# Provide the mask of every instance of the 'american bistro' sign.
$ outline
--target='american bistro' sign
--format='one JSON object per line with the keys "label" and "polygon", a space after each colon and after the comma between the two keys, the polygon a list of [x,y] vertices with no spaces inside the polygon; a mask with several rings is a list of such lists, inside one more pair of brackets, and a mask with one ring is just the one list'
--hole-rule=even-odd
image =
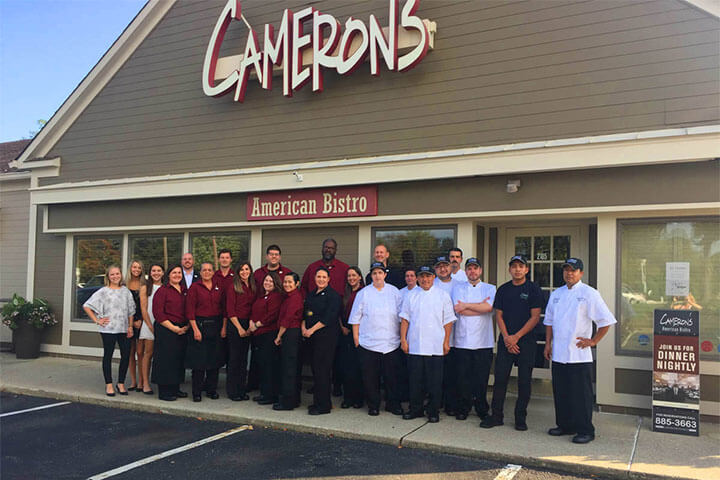
{"label": "'american bistro' sign", "polygon": [[377,215],[377,186],[350,187],[286,191],[250,194],[247,201],[247,217],[248,221],[259,220],[294,219],[317,218],[372,216]]}
{"label": "'american bistro' sign", "polygon": [[[331,69],[342,75],[350,74],[369,57],[371,75],[379,75],[381,58],[390,71],[404,72],[417,65],[433,45],[435,23],[415,16],[420,0],[407,0],[401,10],[398,0],[389,0],[388,25],[382,28],[375,15],[371,14],[367,23],[351,17],[346,20],[344,28],[332,15],[322,13],[310,6],[294,13],[290,8],[284,10],[277,33],[273,24],[264,24],[264,40],[262,50],[259,45],[257,32],[248,23],[249,31],[243,55],[219,58],[220,47],[232,19],[246,21],[241,14],[241,1],[228,0],[218,19],[207,47],[202,74],[203,91],[208,96],[221,96],[235,89],[234,100],[243,102],[250,74],[253,73],[262,88],[268,90],[272,88],[273,71],[282,71],[284,96],[289,96],[311,81],[313,91],[323,91],[323,69]],[[311,31],[306,33],[303,27],[307,24],[311,25]]]}

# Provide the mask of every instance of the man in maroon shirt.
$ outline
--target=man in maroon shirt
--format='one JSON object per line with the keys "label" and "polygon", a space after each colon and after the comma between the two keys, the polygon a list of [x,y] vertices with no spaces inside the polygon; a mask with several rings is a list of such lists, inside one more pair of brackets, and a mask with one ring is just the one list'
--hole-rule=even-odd
{"label": "man in maroon shirt", "polygon": [[301,285],[303,291],[306,295],[312,292],[317,288],[314,278],[318,268],[322,266],[328,269],[330,273],[330,287],[343,297],[347,273],[349,266],[343,262],[336,259],[335,257],[337,250],[337,243],[334,239],[330,238],[324,241],[322,245],[322,258],[319,260],[310,264],[306,269],[303,276]]}
{"label": "man in maroon shirt", "polygon": [[263,282],[266,275],[270,272],[276,272],[282,283],[285,275],[293,272],[290,269],[280,263],[281,261],[281,250],[279,246],[275,244],[267,246],[266,251],[266,255],[267,263],[254,271],[253,276],[256,286],[256,292],[263,292]]}

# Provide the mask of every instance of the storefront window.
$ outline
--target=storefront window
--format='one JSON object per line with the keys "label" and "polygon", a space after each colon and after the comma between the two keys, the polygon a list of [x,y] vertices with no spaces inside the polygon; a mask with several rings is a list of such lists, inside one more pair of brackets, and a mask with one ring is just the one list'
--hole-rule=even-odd
{"label": "storefront window", "polygon": [[121,261],[122,236],[110,236],[106,237],[75,238],[75,280],[74,297],[75,295],[73,318],[89,320],[82,307],[82,306],[93,293],[103,287],[106,268],[112,264],[120,265]]}
{"label": "storefront window", "polygon": [[209,262],[213,264],[214,268],[218,269],[217,254],[221,249],[231,249],[233,260],[233,265],[240,261],[247,261],[249,254],[249,248],[250,236],[249,232],[219,232],[217,233],[194,233],[190,235],[191,251],[194,257],[196,267],[199,268],[200,264],[204,262]]}
{"label": "storefront window", "polygon": [[706,359],[720,360],[720,222],[716,219],[658,220],[653,219],[620,221],[618,228],[619,268],[616,311],[619,323],[617,334],[618,352],[650,355],[652,351],[653,313],[654,309],[691,309],[700,311],[700,330],[701,358]]}
{"label": "storefront window", "polygon": [[169,266],[180,262],[182,254],[182,234],[170,234],[168,235],[141,235],[129,237],[129,257],[128,261],[137,260],[142,261],[146,274],[151,264],[156,263],[162,264],[166,271]]}
{"label": "storefront window", "polygon": [[431,265],[436,257],[442,255],[447,255],[449,249],[456,245],[456,232],[454,227],[442,226],[430,226],[426,227],[398,228],[380,228],[374,229],[374,240],[373,245],[382,244],[386,245],[391,254],[388,262],[395,267]]}

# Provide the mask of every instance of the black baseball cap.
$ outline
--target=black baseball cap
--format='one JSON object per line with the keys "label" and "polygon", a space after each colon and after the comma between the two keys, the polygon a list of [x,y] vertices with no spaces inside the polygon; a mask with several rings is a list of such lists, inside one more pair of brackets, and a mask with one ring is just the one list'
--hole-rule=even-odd
{"label": "black baseball cap", "polygon": [[562,266],[563,267],[568,266],[574,269],[575,270],[579,270],[584,271],[584,265],[582,260],[578,258],[572,257],[567,259],[566,259]]}
{"label": "black baseball cap", "polygon": [[370,272],[371,272],[375,269],[380,269],[384,271],[385,271],[385,265],[381,262],[375,262],[371,264],[370,268]]}
{"label": "black baseball cap", "polygon": [[416,275],[419,276],[424,274],[433,275],[435,274],[431,267],[427,266],[422,266],[417,269]]}
{"label": "black baseball cap", "polygon": [[520,255],[516,255],[510,258],[509,265],[512,265],[512,263],[517,261],[523,263],[524,265],[528,265],[527,259],[524,256]]}
{"label": "black baseball cap", "polygon": [[473,264],[478,266],[479,268],[481,265],[479,261],[476,257],[471,257],[466,260],[465,264],[466,268],[467,266]]}
{"label": "black baseball cap", "polygon": [[434,267],[435,266],[436,266],[443,263],[450,264],[450,262],[446,256],[440,256],[435,259]]}

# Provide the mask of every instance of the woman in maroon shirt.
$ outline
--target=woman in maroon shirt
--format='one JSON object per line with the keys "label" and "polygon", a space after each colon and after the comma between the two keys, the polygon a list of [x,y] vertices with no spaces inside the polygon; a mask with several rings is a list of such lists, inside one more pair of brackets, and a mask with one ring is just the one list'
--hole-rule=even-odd
{"label": "woman in maroon shirt", "polygon": [[301,384],[299,354],[300,346],[302,338],[300,328],[303,316],[304,298],[298,287],[299,283],[299,277],[295,272],[284,275],[283,286],[286,295],[279,312],[279,330],[274,341],[275,345],[280,346],[280,394],[279,401],[273,405],[273,410],[292,410],[299,405]]}
{"label": "woman in maroon shirt", "polygon": [[226,293],[226,310],[229,322],[227,330],[228,346],[229,350],[227,368],[227,380],[226,385],[228,397],[234,401],[248,400],[247,389],[247,356],[250,343],[249,321],[253,303],[256,297],[255,284],[252,277],[252,266],[244,261],[238,268],[232,285],[228,285]]}
{"label": "woman in maroon shirt", "polygon": [[219,398],[217,390],[219,368],[225,363],[224,352],[220,338],[223,325],[223,292],[214,276],[213,264],[203,262],[200,273],[201,280],[192,284],[187,293],[186,310],[186,315],[193,334],[188,336],[188,344],[186,358],[186,367],[192,369],[192,394],[194,402],[200,402],[203,388],[207,393],[208,398],[215,399]]}
{"label": "woman in maroon shirt", "polygon": [[257,355],[258,365],[260,372],[260,395],[252,398],[261,405],[270,405],[277,402],[279,387],[279,353],[274,341],[279,328],[278,323],[279,312],[282,301],[281,286],[279,278],[275,272],[269,272],[263,280],[263,292],[257,296],[252,308],[249,325],[249,330],[254,335],[253,355]]}
{"label": "woman in maroon shirt", "polygon": [[357,294],[365,285],[361,271],[358,267],[353,266],[348,269],[343,300],[343,313],[341,319],[340,353],[343,370],[343,387],[344,397],[341,407],[345,409],[350,407],[359,408],[363,407],[363,387],[360,361],[357,348],[354,343],[352,330],[347,323]]}
{"label": "woman in maroon shirt", "polygon": [[184,365],[184,359],[186,347],[186,333],[189,327],[185,317],[185,311],[186,291],[182,288],[181,283],[183,277],[181,265],[176,265],[168,270],[168,282],[158,289],[154,296],[152,309],[155,320],[155,350],[152,377],[152,382],[158,384],[159,399],[167,401],[174,401],[179,397],[183,398],[187,397],[187,393],[180,391],[179,387],[184,381],[185,372]]}

